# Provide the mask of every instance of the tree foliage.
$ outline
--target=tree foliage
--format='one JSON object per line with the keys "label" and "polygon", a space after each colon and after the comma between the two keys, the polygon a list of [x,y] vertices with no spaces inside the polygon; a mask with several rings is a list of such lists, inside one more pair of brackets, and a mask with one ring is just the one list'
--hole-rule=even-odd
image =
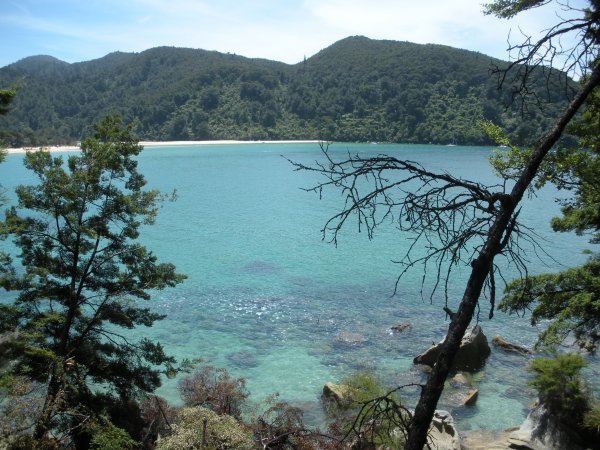
{"label": "tree foliage", "polygon": [[547,407],[550,412],[562,418],[566,418],[575,423],[581,421],[588,404],[583,381],[579,372],[587,365],[580,354],[560,354],[553,358],[535,358],[527,368],[533,375],[529,383],[538,393],[541,403]]}
{"label": "tree foliage", "polygon": [[[552,322],[539,334],[538,347],[555,349],[571,335],[580,346],[594,351],[600,338],[600,258],[595,252],[585,264],[559,273],[530,276],[512,282],[508,285],[500,306],[504,311],[521,313],[532,308],[531,322],[535,325],[547,320]],[[559,148],[547,157],[538,176],[536,186],[540,187],[549,182],[572,195],[561,201],[562,216],[553,218],[551,224],[556,232],[575,232],[579,234],[589,234],[591,244],[600,243],[600,183],[598,175],[600,171],[600,140],[599,127],[600,89],[597,88],[588,99],[585,110],[572,127],[572,131],[580,137],[580,147]],[[529,151],[514,148],[504,156],[493,160],[495,167],[501,171],[509,169],[518,170]]]}
{"label": "tree foliage", "polygon": [[36,416],[34,437],[41,438],[49,433],[78,441],[89,439],[81,425],[91,419],[115,413],[159,386],[161,373],[174,371],[175,360],[166,354],[160,344],[146,339],[134,342],[126,331],[138,326],[150,326],[162,317],[140,303],[151,298],[151,291],[176,285],[186,277],[176,273],[173,264],[158,262],[157,257],[138,242],[141,226],[154,222],[161,193],[144,189],[146,182],[142,174],[138,172],[135,158],[142,149],[128,127],[122,127],[119,116],[108,116],[96,125],[94,135],[81,143],[81,154],[70,156],[67,161],[42,151],[25,154],[25,165],[37,178],[39,184],[17,187],[18,206],[8,209],[2,230],[11,237],[19,251],[20,268],[4,271],[2,281],[3,288],[18,291],[14,304],[1,306],[5,329],[11,325],[16,337],[8,347],[12,373],[25,376],[44,387],[43,406]]}

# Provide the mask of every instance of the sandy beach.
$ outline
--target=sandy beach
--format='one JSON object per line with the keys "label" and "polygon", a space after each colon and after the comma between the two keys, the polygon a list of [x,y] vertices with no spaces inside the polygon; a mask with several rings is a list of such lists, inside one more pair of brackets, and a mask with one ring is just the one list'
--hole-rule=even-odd
{"label": "sandy beach", "polygon": [[[316,144],[323,141],[315,140],[302,140],[252,141],[226,140],[213,140],[209,141],[140,141],[139,144],[146,148],[147,147],[159,147],[182,146],[215,145],[250,144],[275,144],[298,143],[314,143]],[[57,152],[76,151],[80,148],[76,146],[60,146],[55,146],[30,147],[10,148],[4,149],[8,154],[21,153],[25,153],[29,151],[36,151],[40,149],[51,152]]]}

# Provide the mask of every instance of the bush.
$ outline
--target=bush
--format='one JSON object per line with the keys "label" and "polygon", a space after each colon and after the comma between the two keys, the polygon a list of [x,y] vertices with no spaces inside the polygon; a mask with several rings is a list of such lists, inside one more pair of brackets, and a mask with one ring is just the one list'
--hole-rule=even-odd
{"label": "bush", "polygon": [[279,401],[277,392],[268,397],[265,402],[266,409],[259,415],[253,416],[250,424],[255,440],[261,448],[272,450],[338,450],[337,441],[321,434],[318,430],[308,430],[305,426],[303,420],[303,411],[299,408],[293,406],[284,401]]}
{"label": "bush", "polygon": [[533,360],[527,370],[533,373],[533,377],[528,383],[537,391],[541,403],[545,405],[548,411],[567,423],[574,424],[580,424],[583,419],[583,415],[588,408],[588,402],[580,372],[587,365],[580,354],[560,354],[552,358],[537,358]]}
{"label": "bush", "polygon": [[249,395],[245,385],[245,379],[241,378],[232,378],[226,369],[206,365],[196,370],[195,372],[183,378],[179,383],[179,389],[181,397],[187,407],[202,406],[210,409],[218,414],[225,414],[233,416],[239,419],[241,416],[241,409],[245,401]]}
{"label": "bush", "polygon": [[395,391],[387,389],[375,375],[364,372],[360,372],[344,379],[338,385],[343,388],[344,397],[342,402],[333,402],[326,405],[327,414],[334,420],[330,426],[330,431],[339,438],[348,438],[353,439],[353,445],[358,448],[365,445],[378,446],[383,445],[392,448],[401,448],[410,417],[409,412],[402,405],[401,400]]}
{"label": "bush", "polygon": [[[183,449],[196,450],[250,450],[255,448],[250,433],[234,418],[228,415],[219,415],[205,407],[194,407],[181,410],[178,417],[178,422],[172,425],[172,434],[160,440],[157,445],[157,450],[179,450]],[[206,425],[204,437],[204,447],[202,434],[204,420],[206,420]]]}
{"label": "bush", "polygon": [[115,426],[111,422],[107,421],[104,425],[96,429],[90,442],[89,450],[112,450],[116,449],[125,450],[131,450],[139,448],[139,443],[132,439],[130,435],[124,430]]}

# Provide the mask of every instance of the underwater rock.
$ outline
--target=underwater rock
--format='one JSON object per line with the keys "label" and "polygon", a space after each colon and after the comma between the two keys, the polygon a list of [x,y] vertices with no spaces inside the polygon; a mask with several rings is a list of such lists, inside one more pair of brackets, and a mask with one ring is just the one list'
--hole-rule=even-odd
{"label": "underwater rock", "polygon": [[242,369],[251,368],[258,366],[258,362],[254,354],[250,352],[246,351],[240,351],[235,353],[229,354],[226,359],[233,365],[237,367]]}
{"label": "underwater rock", "polygon": [[359,333],[353,332],[339,332],[336,337],[336,343],[340,344],[355,345],[360,345],[365,344],[368,340],[364,335]]}
{"label": "underwater rock", "polygon": [[467,376],[463,373],[459,372],[453,376],[451,380],[454,384],[461,386],[471,386],[471,382]]}
{"label": "underwater rock", "polygon": [[530,350],[522,346],[508,342],[498,335],[497,335],[492,338],[492,344],[506,351],[524,355],[530,354],[531,352]]}
{"label": "underwater rock", "polygon": [[[478,324],[466,333],[462,340],[460,347],[453,364],[452,369],[457,370],[471,371],[480,369],[484,364],[491,351],[486,338],[480,326]],[[413,363],[430,366],[434,365],[441,350],[441,345],[442,341],[432,346],[426,351],[414,358]]]}
{"label": "underwater rock", "polygon": [[408,322],[403,322],[405,323],[402,323],[392,326],[391,329],[394,333],[401,333],[405,331],[409,330],[412,328],[412,324]]}

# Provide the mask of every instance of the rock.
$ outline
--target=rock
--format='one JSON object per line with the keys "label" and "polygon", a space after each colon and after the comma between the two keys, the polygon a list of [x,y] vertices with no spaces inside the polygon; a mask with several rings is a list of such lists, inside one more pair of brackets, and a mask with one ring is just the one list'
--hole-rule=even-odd
{"label": "rock", "polygon": [[580,446],[576,441],[578,436],[574,435],[573,431],[561,425],[557,419],[549,413],[543,405],[537,405],[531,411],[524,422],[519,429],[510,434],[508,441],[508,448],[526,450],[561,450],[565,449],[574,450],[583,450],[584,447]]}
{"label": "rock", "polygon": [[476,402],[478,398],[478,389],[470,389],[467,393],[464,402],[463,401],[464,406],[473,406]]}
{"label": "rock", "polygon": [[452,377],[451,381],[455,384],[465,386],[471,386],[471,382],[464,373],[460,372],[459,372]]}
{"label": "rock", "polygon": [[258,366],[258,361],[255,356],[255,355],[247,351],[242,351],[234,353],[228,355],[227,359],[231,364],[243,369],[252,368]]}
{"label": "rock", "polygon": [[[476,370],[481,368],[485,363],[485,361],[491,352],[486,338],[480,326],[477,325],[469,331],[464,336],[452,367],[453,370]],[[414,358],[414,363],[433,366],[436,362],[441,349],[442,340],[439,344],[435,344],[423,353]]]}
{"label": "rock", "polygon": [[405,331],[409,330],[412,328],[412,324],[408,323],[410,322],[404,322],[406,323],[402,323],[392,326],[391,329],[394,333],[401,333]]}
{"label": "rock", "polygon": [[532,353],[529,349],[509,342],[497,335],[492,338],[492,344],[506,351],[511,352],[517,353],[522,355],[526,355]]}
{"label": "rock", "polygon": [[515,428],[504,430],[471,430],[463,432],[460,432],[462,445],[462,450],[504,450],[508,448],[508,438]]}
{"label": "rock", "polygon": [[428,444],[432,450],[461,450],[461,442],[459,434],[454,424],[453,418],[448,411],[436,410],[430,426]]}
{"label": "rock", "polygon": [[346,404],[349,400],[349,387],[345,385],[340,385],[329,382],[326,382],[323,388],[322,395],[322,399],[325,404],[329,404],[334,403],[338,405],[342,405]]}
{"label": "rock", "polygon": [[350,345],[361,345],[367,342],[368,340],[363,334],[352,332],[339,332],[336,337],[336,342],[338,343]]}

